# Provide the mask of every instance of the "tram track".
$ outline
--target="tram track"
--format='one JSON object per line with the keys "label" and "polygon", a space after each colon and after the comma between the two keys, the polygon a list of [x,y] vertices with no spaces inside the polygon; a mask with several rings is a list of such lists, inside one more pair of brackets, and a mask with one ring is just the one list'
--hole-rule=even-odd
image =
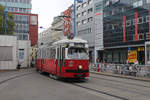
{"label": "tram track", "polygon": [[117,82],[130,85],[138,86],[146,88],[150,88],[150,86],[147,86],[138,84],[126,82],[124,82],[116,80],[109,79],[103,78],[98,77],[90,76],[92,78],[99,79],[102,80],[100,79],[104,80],[109,81],[113,82],[111,81],[115,82],[119,83]]}
{"label": "tram track", "polygon": [[130,99],[120,96],[116,95],[106,92],[93,88],[89,87],[79,84],[77,83],[81,83],[86,81],[84,80],[85,81],[77,80],[79,81],[75,80],[76,81],[72,80],[74,81],[70,80],[72,81],[66,81],[62,80],[64,81],[61,80],[61,81],[73,86],[81,88],[87,90],[91,92],[97,93],[103,95],[114,98],[118,100],[118,99],[121,100],[128,100]]}
{"label": "tram track", "polygon": [[1,82],[0,80],[0,85],[1,85],[7,82],[15,79],[20,78],[27,75],[33,74],[33,72],[28,72],[30,73],[19,74],[11,77],[3,80]]}
{"label": "tram track", "polygon": [[79,87],[85,89],[89,91],[95,92],[101,94],[112,97],[117,99],[124,100],[130,100],[127,98],[123,97],[112,94],[102,91],[88,87],[74,83],[70,83],[71,85]]}
{"label": "tram track", "polygon": [[132,86],[130,87],[132,88],[127,87],[129,88],[125,88],[116,86],[113,87],[113,86],[110,88],[118,89],[123,91],[135,93],[141,95],[148,96],[149,98],[149,94],[145,92],[147,91],[144,92],[140,92],[139,90],[141,90],[134,87],[133,89],[132,85],[133,86],[144,88],[147,90],[150,88],[149,86],[142,85],[134,83],[124,82],[116,80],[108,79],[102,78],[91,76],[91,77],[95,79],[104,80],[117,83],[121,83],[123,85],[121,86],[127,85]]}

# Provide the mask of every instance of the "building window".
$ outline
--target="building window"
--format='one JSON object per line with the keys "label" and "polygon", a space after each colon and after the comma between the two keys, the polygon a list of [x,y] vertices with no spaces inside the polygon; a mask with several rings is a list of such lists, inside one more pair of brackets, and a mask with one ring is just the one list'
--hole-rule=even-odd
{"label": "building window", "polygon": [[133,3],[133,7],[136,7],[134,8],[138,7],[143,6],[143,0],[138,0],[140,1],[137,1]]}
{"label": "building window", "polygon": [[77,26],[80,26],[81,24],[80,20],[78,23],[77,21]]}
{"label": "building window", "polygon": [[138,18],[138,24],[142,24],[143,22],[143,17],[139,17],[141,18]]}
{"label": "building window", "polygon": [[89,5],[92,4],[92,0],[88,0],[88,3]]}
{"label": "building window", "polygon": [[137,20],[133,19],[133,25],[135,25],[136,21]]}
{"label": "building window", "polygon": [[87,6],[86,2],[82,4],[82,6],[83,8]]}
{"label": "building window", "polygon": [[81,13],[78,13],[77,16],[77,18],[81,17]]}
{"label": "building window", "polygon": [[146,0],[146,3],[150,3],[150,0]]}
{"label": "building window", "polygon": [[13,47],[11,46],[0,46],[0,61],[12,61],[13,59]]}
{"label": "building window", "polygon": [[77,10],[80,10],[81,6],[80,4],[78,7],[77,5]]}
{"label": "building window", "polygon": [[138,40],[144,40],[144,35],[145,34],[142,33],[138,34]]}
{"label": "building window", "polygon": [[93,17],[89,17],[88,20],[88,22],[92,22],[93,21]]}
{"label": "building window", "polygon": [[149,40],[149,32],[147,32],[146,35],[146,40]]}
{"label": "building window", "polygon": [[84,11],[83,13],[82,11],[82,16],[85,16],[86,15],[86,11]]}
{"label": "building window", "polygon": [[92,13],[93,12],[93,8],[89,8],[91,9],[88,9],[88,13]]}
{"label": "building window", "polygon": [[146,16],[146,22],[149,22],[149,16]]}
{"label": "building window", "polygon": [[87,20],[85,18],[83,21],[82,19],[82,24],[86,24],[87,22]]}
{"label": "building window", "polygon": [[127,20],[129,21],[126,21],[126,25],[127,27],[131,26],[131,20]]}

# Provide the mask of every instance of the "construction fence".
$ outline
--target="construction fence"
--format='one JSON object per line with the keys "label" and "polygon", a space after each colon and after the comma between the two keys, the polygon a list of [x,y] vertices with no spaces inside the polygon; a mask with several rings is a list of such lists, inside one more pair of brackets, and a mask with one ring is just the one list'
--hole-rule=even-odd
{"label": "construction fence", "polygon": [[144,65],[130,64],[109,64],[99,63],[97,64],[90,64],[90,71],[107,72],[106,73],[118,74],[125,75],[126,75],[138,77],[149,77],[150,79],[150,65]]}

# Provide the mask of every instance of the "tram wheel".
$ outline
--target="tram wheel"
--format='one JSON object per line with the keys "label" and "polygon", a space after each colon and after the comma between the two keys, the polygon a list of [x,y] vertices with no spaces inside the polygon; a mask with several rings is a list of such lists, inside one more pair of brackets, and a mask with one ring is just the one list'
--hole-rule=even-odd
{"label": "tram wheel", "polygon": [[43,74],[43,72],[41,70],[37,71],[41,74]]}
{"label": "tram wheel", "polygon": [[36,71],[39,72],[39,70],[40,69],[36,68]]}

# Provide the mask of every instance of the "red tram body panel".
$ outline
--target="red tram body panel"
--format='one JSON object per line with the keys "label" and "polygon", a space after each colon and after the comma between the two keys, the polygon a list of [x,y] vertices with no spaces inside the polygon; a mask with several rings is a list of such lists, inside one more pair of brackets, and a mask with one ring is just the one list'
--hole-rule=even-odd
{"label": "red tram body panel", "polygon": [[[89,77],[89,64],[88,49],[87,42],[80,39],[73,40],[69,40],[67,39],[56,43],[49,47],[50,46],[44,46],[40,48],[38,48],[38,52],[36,62],[36,66],[38,70],[42,72],[46,72],[52,75],[54,75],[61,78],[82,78]],[[79,45],[75,45],[75,43],[77,44]]]}

